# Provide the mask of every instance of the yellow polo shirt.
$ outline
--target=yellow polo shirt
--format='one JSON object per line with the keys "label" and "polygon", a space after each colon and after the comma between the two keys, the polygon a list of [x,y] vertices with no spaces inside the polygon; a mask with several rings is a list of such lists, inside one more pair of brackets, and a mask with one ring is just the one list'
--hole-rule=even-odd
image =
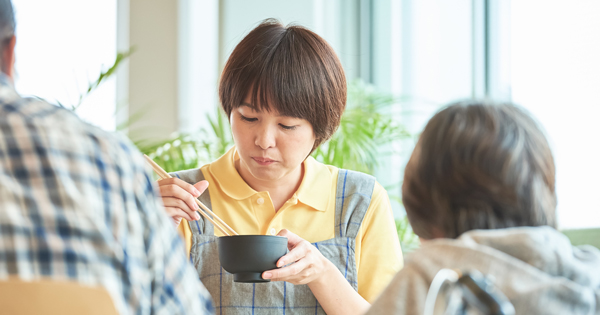
{"label": "yellow polo shirt", "polygon": [[[304,161],[304,177],[298,190],[276,213],[268,192],[256,192],[241,177],[234,166],[239,157],[234,147],[233,148],[215,162],[201,167],[201,171],[210,185],[208,189],[212,205],[212,211],[240,234],[276,234],[282,229],[287,229],[312,243],[334,238],[335,205],[338,168],[325,165],[310,157]],[[356,250],[355,254],[358,273],[358,293],[371,303],[387,285],[402,266],[403,260],[390,203],[387,193],[380,184],[376,182],[371,201],[356,239]],[[185,241],[188,257],[192,246],[192,231],[184,218],[178,228]],[[222,236],[219,230],[215,229],[215,235]]]}

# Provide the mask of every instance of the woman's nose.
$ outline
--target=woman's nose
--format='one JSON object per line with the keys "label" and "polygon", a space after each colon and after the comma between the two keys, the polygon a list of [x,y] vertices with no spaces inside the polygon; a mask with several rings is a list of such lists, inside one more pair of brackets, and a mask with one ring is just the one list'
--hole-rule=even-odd
{"label": "woman's nose", "polygon": [[256,145],[262,148],[261,149],[265,150],[269,148],[274,147],[276,143],[275,136],[275,130],[273,130],[269,127],[267,126],[265,127],[260,129],[255,138],[255,145]]}

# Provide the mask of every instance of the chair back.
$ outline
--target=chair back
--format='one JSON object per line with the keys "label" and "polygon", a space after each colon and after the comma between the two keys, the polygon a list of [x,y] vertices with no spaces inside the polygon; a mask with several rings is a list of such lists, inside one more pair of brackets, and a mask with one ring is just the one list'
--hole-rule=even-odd
{"label": "chair back", "polygon": [[118,314],[111,298],[107,291],[101,287],[92,287],[83,285],[75,282],[46,280],[26,281],[13,277],[0,281],[0,314],[22,315],[29,314],[47,314],[78,315],[82,314],[99,315],[114,315]]}

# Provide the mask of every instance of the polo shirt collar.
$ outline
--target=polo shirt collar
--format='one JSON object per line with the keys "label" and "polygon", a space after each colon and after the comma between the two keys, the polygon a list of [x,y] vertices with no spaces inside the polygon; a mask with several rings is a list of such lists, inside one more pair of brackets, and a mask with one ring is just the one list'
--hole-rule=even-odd
{"label": "polo shirt collar", "polygon": [[296,194],[299,201],[318,211],[326,211],[329,203],[331,191],[332,175],[328,167],[322,163],[318,162],[310,155],[303,163],[305,172],[302,182]]}
{"label": "polo shirt collar", "polygon": [[[327,166],[318,162],[312,157],[308,157],[304,162],[304,176],[300,186],[295,194],[299,201],[318,211],[326,211],[329,201],[331,190],[332,174]],[[258,193],[248,185],[239,174],[235,167],[235,161],[239,159],[239,155],[234,147],[216,161],[210,164],[209,169],[213,175],[221,190],[233,199],[240,200],[246,199]]]}
{"label": "polo shirt collar", "polygon": [[215,180],[219,185],[222,191],[233,199],[240,200],[246,199],[258,193],[246,183],[237,171],[235,167],[235,161],[240,159],[235,146],[221,157],[214,162],[210,164],[209,169],[214,176]]}

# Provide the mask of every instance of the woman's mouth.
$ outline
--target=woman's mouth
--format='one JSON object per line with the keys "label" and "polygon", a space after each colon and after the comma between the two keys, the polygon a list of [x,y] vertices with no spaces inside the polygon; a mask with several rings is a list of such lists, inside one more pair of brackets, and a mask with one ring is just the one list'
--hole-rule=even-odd
{"label": "woman's mouth", "polygon": [[264,166],[269,165],[275,162],[276,161],[268,158],[254,157],[252,157],[252,159],[260,165]]}

